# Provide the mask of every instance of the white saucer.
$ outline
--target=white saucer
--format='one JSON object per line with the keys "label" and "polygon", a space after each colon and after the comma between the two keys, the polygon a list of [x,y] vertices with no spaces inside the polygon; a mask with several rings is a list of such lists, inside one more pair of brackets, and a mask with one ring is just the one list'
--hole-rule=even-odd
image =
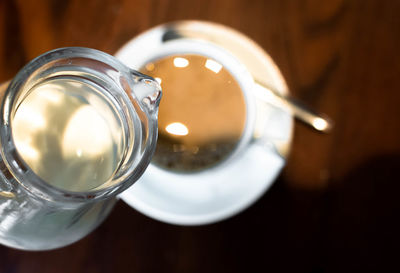
{"label": "white saucer", "polygon": [[[290,147],[293,125],[292,114],[273,106],[258,102],[253,135],[246,146],[229,159],[218,166],[194,175],[174,173],[165,170],[151,164],[140,179],[130,188],[120,195],[123,200],[135,209],[148,216],[167,223],[182,225],[199,225],[212,223],[225,219],[238,213],[248,207],[264,194],[271,185],[285,164],[285,160]],[[278,69],[270,57],[257,45],[242,34],[229,28],[217,24],[195,21],[181,21],[156,27],[138,36],[126,44],[117,52],[116,57],[128,66],[134,69],[138,69],[167,47],[171,45],[171,41],[188,40],[199,40],[222,48],[231,54],[246,67],[251,74],[282,93],[287,93],[287,88],[285,82]]]}

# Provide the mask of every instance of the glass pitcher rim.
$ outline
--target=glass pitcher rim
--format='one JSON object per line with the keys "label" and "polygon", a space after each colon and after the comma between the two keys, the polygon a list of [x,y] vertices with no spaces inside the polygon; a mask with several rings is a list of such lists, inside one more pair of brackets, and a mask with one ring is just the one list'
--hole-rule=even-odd
{"label": "glass pitcher rim", "polygon": [[[52,186],[33,172],[27,163],[23,161],[16,148],[12,134],[11,122],[12,116],[12,109],[16,101],[15,96],[26,81],[28,81],[30,76],[44,65],[59,59],[72,58],[82,58],[95,60],[111,66],[127,77],[131,87],[134,85],[133,79],[129,77],[131,70],[121,62],[112,56],[104,52],[94,49],[83,47],[64,47],[49,51],[33,59],[20,70],[7,87],[1,104],[0,117],[0,141],[1,145],[0,150],[2,159],[1,159],[18,183],[35,196],[41,199],[55,202],[74,203],[80,203],[103,199],[116,195],[132,185],[136,181],[131,178],[138,175],[133,172],[124,181],[120,181],[107,187],[103,188],[76,192],[67,190]],[[154,137],[157,133],[157,122],[154,123],[152,119],[148,117],[148,132],[152,137],[152,142],[155,142]],[[142,166],[151,161],[145,158],[143,164],[137,162],[138,173],[142,173],[146,169]],[[138,114],[133,109],[132,113],[136,119]],[[154,151],[155,147],[150,147],[150,154]],[[129,100],[128,95],[124,94],[125,98]],[[134,139],[140,143],[142,141]],[[149,116],[147,112],[144,113]]]}

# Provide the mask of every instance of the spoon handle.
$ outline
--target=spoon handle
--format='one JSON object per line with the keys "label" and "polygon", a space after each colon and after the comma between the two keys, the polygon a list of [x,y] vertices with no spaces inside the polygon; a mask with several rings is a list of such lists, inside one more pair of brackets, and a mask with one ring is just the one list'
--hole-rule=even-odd
{"label": "spoon handle", "polygon": [[333,123],[331,119],[325,115],[316,112],[296,99],[288,95],[282,94],[273,88],[261,82],[256,80],[255,83],[254,93],[257,98],[265,102],[273,105],[279,107],[286,109],[293,113],[295,118],[310,126],[314,129],[320,132],[326,133],[330,132],[333,127]]}

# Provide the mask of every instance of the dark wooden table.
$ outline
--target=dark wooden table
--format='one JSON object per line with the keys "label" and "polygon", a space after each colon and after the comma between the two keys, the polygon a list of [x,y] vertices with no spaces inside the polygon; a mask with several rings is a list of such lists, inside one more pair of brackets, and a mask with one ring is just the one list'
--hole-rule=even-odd
{"label": "dark wooden table", "polygon": [[36,56],[54,48],[66,46],[85,46],[99,49],[112,54],[129,39],[152,26],[177,19],[201,19],[225,24],[246,33],[268,51],[280,68],[293,94],[335,119],[336,129],[329,135],[318,134],[300,124],[296,124],[291,154],[286,167],[272,188],[253,206],[241,214],[220,223],[198,227],[181,227],[166,224],[147,218],[120,201],[110,216],[101,226],[86,238],[66,248],[45,252],[24,252],[0,246],[0,272],[187,272],[386,272],[400,272],[398,256],[400,244],[400,197],[400,56],[400,1],[346,0],[319,1],[315,0],[290,1],[208,0],[98,1],[94,0],[52,1],[0,0],[0,82],[11,78],[23,65]]}

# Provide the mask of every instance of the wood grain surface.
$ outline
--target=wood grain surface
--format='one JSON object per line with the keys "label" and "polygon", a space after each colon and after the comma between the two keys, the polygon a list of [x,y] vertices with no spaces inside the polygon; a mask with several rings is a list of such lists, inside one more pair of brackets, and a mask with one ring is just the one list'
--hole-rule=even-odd
{"label": "wood grain surface", "polygon": [[358,0],[274,0],[155,0],[149,1],[109,0],[105,1],[87,0],[56,1],[0,0],[0,83],[9,79],[25,64],[34,57],[51,49],[67,46],[82,46],[95,48],[112,54],[126,42],[139,33],[159,24],[180,19],[198,19],[221,23],[241,31],[256,41],[270,54],[281,70],[293,94],[318,110],[327,113],[335,122],[335,129],[329,136],[316,133],[296,122],[292,148],[287,166],[272,188],[253,206],[241,214],[220,223],[198,227],[181,227],[161,223],[146,217],[120,202],[105,222],[89,236],[69,247],[47,252],[24,252],[0,246],[0,272],[86,272],[370,272],[400,272],[398,261],[400,223],[397,219],[400,209],[398,194],[400,187],[400,56],[400,1]]}

